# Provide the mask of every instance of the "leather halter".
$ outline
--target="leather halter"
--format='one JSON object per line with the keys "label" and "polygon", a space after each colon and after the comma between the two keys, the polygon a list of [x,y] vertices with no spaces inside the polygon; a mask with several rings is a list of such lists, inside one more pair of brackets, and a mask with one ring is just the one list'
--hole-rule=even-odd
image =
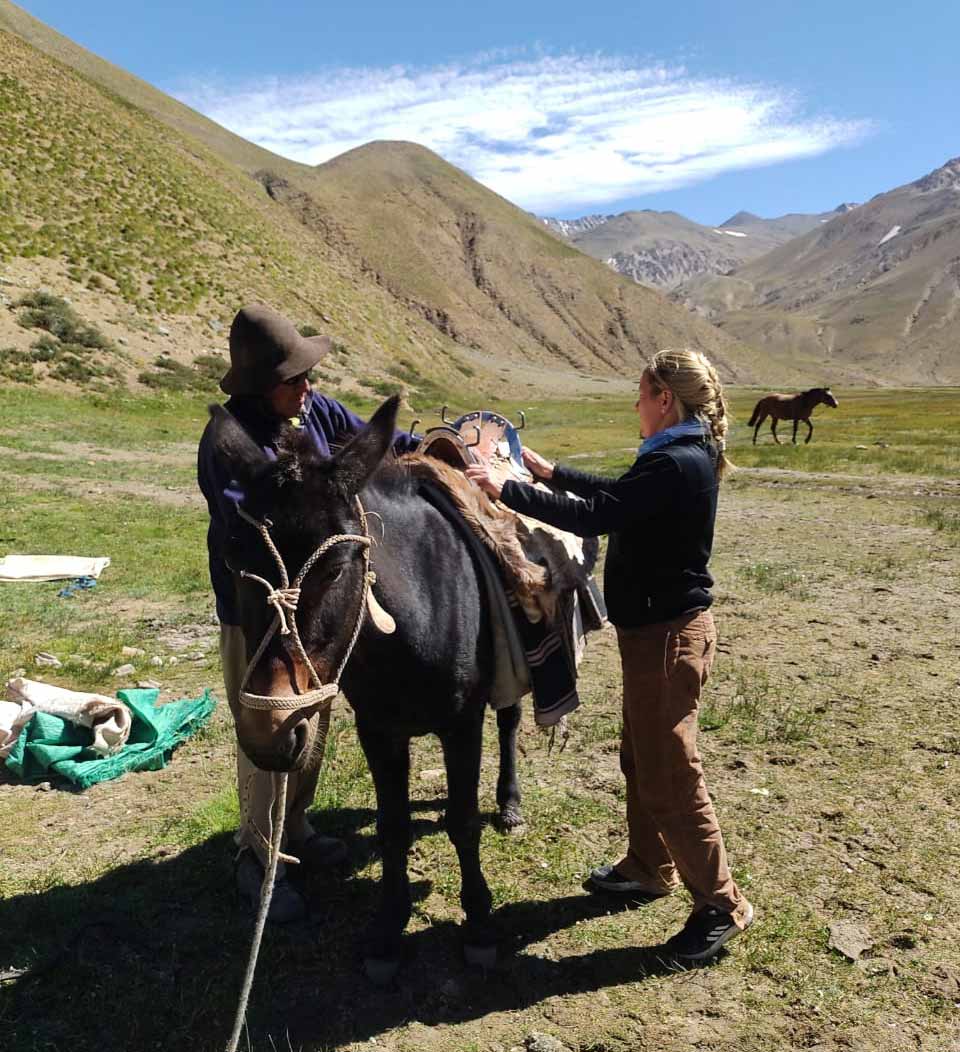
{"label": "leather halter", "polygon": [[[339,534],[327,538],[306,561],[291,584],[283,561],[269,532],[269,520],[259,521],[248,515],[242,508],[238,508],[239,515],[259,532],[276,563],[280,573],[281,587],[275,589],[269,581],[247,571],[240,571],[241,576],[258,582],[267,589],[266,602],[275,608],[275,617],[244,673],[239,693],[240,703],[245,707],[260,710],[293,710],[324,702],[330,703],[339,691],[339,680],[355,646],[363,621],[371,588],[377,576],[370,568],[370,548],[372,540],[367,527],[367,517],[360,500],[356,498],[363,534]],[[364,571],[362,588],[352,636],[332,681],[324,684],[303,646],[296,620],[302,582],[312,567],[334,545],[347,542],[357,543],[363,547]],[[253,671],[278,629],[281,635],[290,635],[299,654],[308,669],[314,689],[301,694],[284,697],[263,696],[250,693],[245,689]]]}

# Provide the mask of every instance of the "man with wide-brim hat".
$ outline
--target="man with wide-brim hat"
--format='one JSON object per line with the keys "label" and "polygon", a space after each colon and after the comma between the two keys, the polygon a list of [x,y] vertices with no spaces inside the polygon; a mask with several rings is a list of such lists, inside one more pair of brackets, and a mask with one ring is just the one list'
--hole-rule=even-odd
{"label": "man with wide-brim hat", "polygon": [[324,335],[303,336],[289,320],[264,306],[257,304],[239,310],[231,326],[229,341],[231,366],[219,384],[224,393],[234,396],[260,396],[282,383],[286,384],[315,367],[332,349],[332,340]]}
{"label": "man with wide-brim hat", "polygon": [[[264,305],[254,304],[240,309],[231,326],[229,339],[230,367],[219,386],[230,397],[225,406],[253,440],[272,456],[284,427],[296,426],[310,435],[321,455],[330,456],[333,448],[364,428],[364,421],[340,402],[311,389],[309,373],[333,348],[329,336],[303,336],[290,321]],[[198,454],[198,481],[211,513],[208,534],[209,564],[220,628],[220,649],[225,688],[232,706],[236,705],[246,662],[245,640],[239,624],[233,577],[225,561],[225,547],[243,498],[242,488],[215,453],[208,426],[201,439]],[[254,910],[258,903],[267,855],[272,790],[270,774],[255,767],[237,745],[238,792],[241,816],[236,842],[241,847],[236,872],[238,890],[244,903]],[[306,813],[314,798],[323,756],[322,746],[306,750],[310,758],[304,768],[288,776],[285,846],[307,866],[333,865],[346,857],[343,841],[316,833]],[[289,881],[281,862],[268,917],[271,922],[280,923],[301,919],[306,914],[306,902]],[[318,743],[325,741],[330,718],[329,708],[311,718],[311,732]],[[415,449],[420,439],[399,431],[393,447],[399,453]]]}

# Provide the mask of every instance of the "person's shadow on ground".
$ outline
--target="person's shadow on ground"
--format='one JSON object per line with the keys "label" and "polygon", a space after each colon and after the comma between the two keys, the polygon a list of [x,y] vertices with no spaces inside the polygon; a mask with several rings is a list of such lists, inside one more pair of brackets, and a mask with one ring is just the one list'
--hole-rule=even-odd
{"label": "person's shadow on ground", "polygon": [[[253,920],[240,913],[233,885],[231,840],[225,833],[172,857],[157,857],[119,867],[96,880],[45,889],[0,900],[0,1026],[8,1052],[42,1049],[100,1052],[160,1049],[220,1050],[229,1035],[251,944]],[[497,912],[502,938],[499,966],[486,973],[465,966],[455,924],[438,922],[405,938],[405,962],[395,983],[377,989],[364,977],[358,939],[378,900],[377,882],[348,875],[366,865],[375,849],[373,812],[365,810],[326,811],[324,825],[347,837],[351,861],[335,871],[304,881],[312,915],[306,922],[287,928],[267,928],[248,1012],[250,1049],[332,1047],[365,1040],[415,1019],[429,1025],[479,1018],[490,1012],[520,1009],[554,995],[601,989],[674,969],[653,947],[604,949],[556,962],[523,950],[582,919],[602,915],[624,905],[580,893],[558,899],[509,903]],[[414,816],[413,837],[437,830],[435,821]],[[430,887],[424,880],[413,884],[415,901],[422,901]],[[435,809],[436,802],[419,802],[414,810]]]}

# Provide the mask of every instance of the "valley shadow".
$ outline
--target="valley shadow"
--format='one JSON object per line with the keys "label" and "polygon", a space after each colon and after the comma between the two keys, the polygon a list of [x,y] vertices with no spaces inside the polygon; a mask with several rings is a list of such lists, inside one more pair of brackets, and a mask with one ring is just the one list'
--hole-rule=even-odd
{"label": "valley shadow", "polygon": [[[223,1048],[229,1034],[249,952],[254,921],[240,910],[233,887],[231,837],[224,833],[175,855],[163,854],[118,867],[96,880],[44,888],[0,900],[0,1025],[8,1052],[43,1050],[79,1052],[191,1048],[191,1052]],[[413,880],[415,924],[428,925],[405,938],[405,964],[391,987],[377,989],[364,977],[359,938],[378,901],[378,882],[356,875],[375,853],[374,814],[370,809],[326,810],[317,825],[348,840],[351,861],[336,870],[297,879],[310,905],[310,917],[300,925],[266,930],[247,1016],[251,1050],[279,1047],[330,1048],[364,1040],[414,1020],[430,1025],[480,1018],[490,1012],[521,1009],[551,996],[601,989],[671,970],[653,948],[602,949],[554,962],[536,945],[553,933],[624,906],[579,892],[559,899],[510,903],[496,914],[502,938],[499,966],[487,972],[464,965],[457,925],[417,915],[432,886],[428,878]],[[415,815],[413,837],[435,832],[439,822]],[[436,809],[437,802],[415,802],[415,813]]]}

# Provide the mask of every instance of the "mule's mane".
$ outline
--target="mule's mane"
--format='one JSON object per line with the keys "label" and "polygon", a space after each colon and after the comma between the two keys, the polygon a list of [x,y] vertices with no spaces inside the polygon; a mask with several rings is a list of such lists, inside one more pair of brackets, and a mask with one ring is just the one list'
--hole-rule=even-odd
{"label": "mule's mane", "polygon": [[[418,483],[426,482],[438,487],[454,505],[472,531],[491,552],[503,570],[507,583],[525,609],[538,608],[551,620],[556,612],[557,594],[550,588],[550,571],[527,557],[521,545],[517,515],[493,502],[461,473],[437,458],[411,453],[398,458],[388,453],[373,472],[366,484],[388,496],[399,491],[414,496]],[[336,455],[329,457],[318,452],[310,436],[302,430],[290,426],[283,428],[276,445],[277,459],[270,469],[271,480],[279,489],[289,483],[330,488],[331,493],[348,500],[352,496],[337,482]]]}

